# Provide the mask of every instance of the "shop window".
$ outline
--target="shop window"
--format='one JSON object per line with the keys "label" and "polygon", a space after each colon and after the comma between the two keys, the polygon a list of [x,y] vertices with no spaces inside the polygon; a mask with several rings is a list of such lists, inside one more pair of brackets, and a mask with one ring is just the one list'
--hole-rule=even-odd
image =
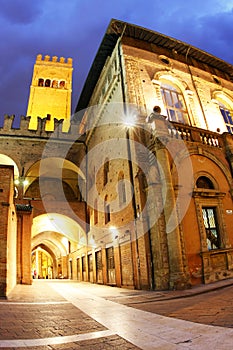
{"label": "shop window", "polygon": [[188,114],[183,95],[181,91],[176,87],[170,84],[162,82],[161,87],[161,92],[163,99],[164,104],[166,108],[168,119],[171,121],[184,124],[189,124]]}
{"label": "shop window", "polygon": [[80,273],[80,258],[77,258],[77,277],[79,277]]}
{"label": "shop window", "polygon": [[214,207],[202,207],[202,212],[204,224],[206,232],[206,235],[208,250],[217,249],[221,247],[220,239],[218,231],[217,219],[216,214],[216,208]]}
{"label": "shop window", "polygon": [[96,252],[96,269],[98,270],[102,270],[102,251],[100,250]]}
{"label": "shop window", "polygon": [[228,108],[223,104],[219,102],[219,108],[223,118],[228,132],[232,134],[233,132],[233,118],[232,118],[230,109]]}
{"label": "shop window", "polygon": [[107,261],[107,269],[110,270],[115,268],[114,254],[114,250],[113,247],[110,247],[106,249]]}
{"label": "shop window", "polygon": [[82,272],[86,272],[86,257],[84,256],[82,256]]}
{"label": "shop window", "polygon": [[92,254],[89,254],[88,257],[88,268],[89,272],[92,272],[93,270],[93,258]]}

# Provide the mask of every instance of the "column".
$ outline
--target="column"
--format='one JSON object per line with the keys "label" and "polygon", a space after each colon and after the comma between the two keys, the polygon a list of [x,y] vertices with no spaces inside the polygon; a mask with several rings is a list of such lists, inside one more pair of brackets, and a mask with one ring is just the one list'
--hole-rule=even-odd
{"label": "column", "polygon": [[176,205],[176,198],[172,180],[171,167],[171,154],[169,160],[169,153],[167,146],[170,139],[169,136],[167,123],[164,117],[160,115],[156,115],[150,121],[153,125],[153,131],[154,151],[158,164],[159,174],[161,185],[161,191],[163,204],[163,208],[167,241],[167,245],[169,260],[169,289],[184,289],[190,286],[189,277],[186,273],[184,263],[185,258],[181,243],[181,234],[179,226],[179,220]]}

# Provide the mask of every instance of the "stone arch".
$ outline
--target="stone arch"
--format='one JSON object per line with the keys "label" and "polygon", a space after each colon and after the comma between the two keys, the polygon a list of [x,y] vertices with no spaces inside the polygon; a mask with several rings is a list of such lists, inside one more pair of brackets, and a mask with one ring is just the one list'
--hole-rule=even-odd
{"label": "stone arch", "polygon": [[[231,172],[229,168],[224,164],[212,153],[207,150],[203,149],[202,154],[200,154],[193,148],[188,150],[185,146],[184,150],[178,153],[174,158],[173,164],[180,165],[185,159],[186,158],[192,156],[201,156],[205,157],[214,163],[220,168],[226,179],[230,188],[233,186]],[[198,173],[193,173],[193,183],[195,183],[197,179],[197,177],[206,174],[206,176],[210,177],[211,180],[214,184],[216,189],[219,188],[219,183],[218,185],[216,181],[212,174],[206,170],[204,172],[202,171],[196,172]],[[177,176],[176,167],[173,165],[171,169],[172,173],[174,187],[178,185],[178,180]]]}
{"label": "stone arch", "polygon": [[214,189],[219,190],[219,184],[210,172],[206,171],[199,171],[195,173],[195,187],[200,188],[202,187],[198,187],[198,180],[199,182],[202,178],[205,181],[207,186],[209,182],[209,189]]}
{"label": "stone arch", "polygon": [[233,98],[228,94],[222,91],[217,90],[212,93],[212,101],[213,107],[215,107],[214,111],[218,121],[218,124],[216,129],[219,133],[222,129],[232,134],[233,132],[233,119],[232,121],[233,115]]}
{"label": "stone arch", "polygon": [[67,245],[67,241],[66,239],[64,243],[63,237],[64,236],[59,233],[50,231],[46,231],[39,233],[35,236],[32,239],[32,250],[39,246],[39,245],[44,244],[49,249],[53,252],[54,256],[66,256],[68,253]]}
{"label": "stone arch", "polygon": [[153,82],[157,81],[157,84],[159,81],[159,83],[163,80],[176,86],[183,92],[184,94],[185,90],[189,90],[189,88],[187,82],[181,79],[180,78],[180,77],[171,72],[163,71],[159,71],[154,75]]}
{"label": "stone arch", "polygon": [[227,93],[220,90],[216,90],[212,92],[212,100],[216,100],[216,102],[222,102],[227,107],[231,110],[233,110],[233,98],[228,94]]}
{"label": "stone arch", "polygon": [[[71,242],[75,247],[75,249],[79,249],[87,245],[87,241],[85,232],[77,222],[69,217],[68,216],[56,213],[49,213],[45,214],[39,215],[33,218],[32,232],[31,249],[32,252],[39,249],[43,249],[49,253],[52,259],[53,263],[53,277],[59,277],[60,275],[68,277],[67,257],[70,251],[69,249]],[[36,270],[40,272],[40,276],[41,274],[38,263]]]}
{"label": "stone arch", "polygon": [[[33,262],[33,254],[34,256],[34,261],[37,253],[37,250],[39,250],[43,253],[48,255],[48,256],[52,261],[52,269],[50,276],[47,277],[50,278],[56,278],[58,275],[58,261],[57,257],[54,253],[50,248],[50,247],[43,243],[32,248],[32,264]],[[35,267],[32,266],[32,272],[34,277],[33,278],[35,277],[34,273]]]}
{"label": "stone arch", "polygon": [[55,232],[65,237],[69,240],[76,242],[77,244],[86,245],[86,235],[83,229],[76,221],[65,215],[56,213],[48,213],[42,214],[37,216],[33,218],[32,233],[32,239],[40,233],[45,232]]}
{"label": "stone arch", "polygon": [[5,165],[10,165],[14,166],[14,176],[15,180],[19,179],[19,169],[16,163],[13,159],[8,156],[4,154],[0,154],[0,164]]}
{"label": "stone arch", "polygon": [[[24,188],[24,193],[29,197],[40,197],[40,187],[42,179],[46,179],[51,182],[63,182],[63,190],[65,186],[70,198],[73,195],[74,198],[80,199],[81,195],[80,191],[81,187],[81,182],[85,180],[85,176],[81,170],[77,165],[66,159],[55,157],[49,157],[37,161],[30,166],[25,175],[26,184]],[[31,192],[35,194],[35,195],[30,194],[29,190],[31,185]],[[34,183],[34,188],[32,187]]]}

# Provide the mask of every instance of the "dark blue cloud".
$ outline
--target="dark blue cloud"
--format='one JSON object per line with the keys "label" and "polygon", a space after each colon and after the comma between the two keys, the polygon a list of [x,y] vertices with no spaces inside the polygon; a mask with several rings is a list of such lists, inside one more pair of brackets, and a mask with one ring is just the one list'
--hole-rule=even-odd
{"label": "dark blue cloud", "polygon": [[11,23],[16,24],[18,23],[23,24],[27,24],[32,22],[42,14],[43,12],[42,6],[44,1],[30,1],[30,5],[28,0],[16,0],[12,1],[6,0],[1,0],[1,9],[0,16],[5,19]]}
{"label": "dark blue cloud", "polygon": [[1,78],[0,91],[1,102],[0,107],[0,115],[9,114],[21,115],[26,113],[28,96],[30,87],[33,67],[37,54],[56,56],[72,57],[74,69],[73,74],[73,111],[88,72],[111,18],[115,18],[157,31],[188,43],[213,54],[233,64],[233,54],[231,49],[233,33],[233,14],[227,0],[197,0],[192,4],[188,1],[178,0],[174,1],[170,0],[150,0],[142,2],[141,0],[120,0],[113,2],[106,0],[91,0],[86,2],[82,0],[70,0],[65,2],[61,0],[42,0],[38,1],[22,0],[16,0],[12,1],[0,0],[1,7],[0,16],[1,25],[0,38],[0,74]]}

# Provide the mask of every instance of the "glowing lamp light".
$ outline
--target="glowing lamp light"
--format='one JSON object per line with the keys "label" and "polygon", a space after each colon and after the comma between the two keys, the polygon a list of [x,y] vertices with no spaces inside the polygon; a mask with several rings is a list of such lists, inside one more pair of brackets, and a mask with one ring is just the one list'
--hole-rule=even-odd
{"label": "glowing lamp light", "polygon": [[14,184],[17,185],[21,185],[19,184],[26,186],[30,183],[29,182],[27,179],[22,178],[18,178],[14,180]]}

